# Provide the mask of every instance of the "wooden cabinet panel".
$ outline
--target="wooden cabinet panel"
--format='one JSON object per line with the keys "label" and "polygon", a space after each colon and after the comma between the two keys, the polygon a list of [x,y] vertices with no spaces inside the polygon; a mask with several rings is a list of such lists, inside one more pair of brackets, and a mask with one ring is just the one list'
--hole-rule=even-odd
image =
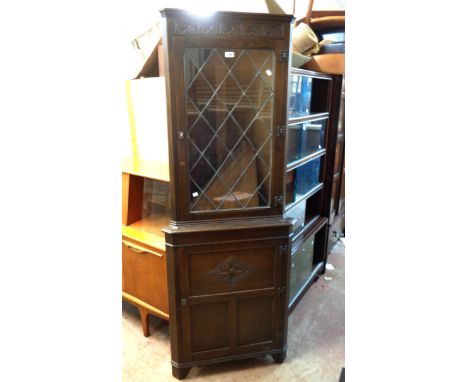
{"label": "wooden cabinet panel", "polygon": [[252,345],[262,343],[272,343],[274,339],[274,335],[273,331],[274,327],[273,320],[275,307],[274,304],[274,298],[270,296],[264,296],[266,297],[240,299],[237,303],[237,320],[236,324],[237,330],[237,346],[241,346]]}
{"label": "wooden cabinet panel", "polygon": [[191,342],[190,350],[192,353],[215,350],[225,349],[229,347],[228,328],[229,313],[227,301],[215,303],[191,306],[189,315],[190,317],[190,344]]}
{"label": "wooden cabinet panel", "polygon": [[[206,243],[191,244],[195,236],[199,234],[195,225],[188,225],[165,229],[166,235],[171,312],[170,331],[171,329],[173,363],[176,375],[191,367],[196,365],[246,357],[250,355],[270,354],[281,361],[285,352],[287,325],[287,306],[289,258],[288,254],[290,223],[280,219],[277,225],[270,230],[280,236],[264,237],[259,225],[252,223],[247,226],[224,222],[213,226],[208,231],[205,227],[204,236]],[[236,237],[231,241],[219,241],[222,237],[227,238]]]}
{"label": "wooden cabinet panel", "polygon": [[186,257],[188,263],[189,293],[190,296],[218,293],[229,293],[227,292],[273,287],[275,282],[275,268],[276,264],[274,256],[271,256],[271,248],[248,248],[248,249],[229,251],[194,252]]}

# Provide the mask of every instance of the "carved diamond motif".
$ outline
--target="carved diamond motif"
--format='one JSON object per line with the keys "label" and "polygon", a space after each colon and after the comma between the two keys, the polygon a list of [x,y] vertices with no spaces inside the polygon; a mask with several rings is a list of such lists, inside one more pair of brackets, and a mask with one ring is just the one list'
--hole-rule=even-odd
{"label": "carved diamond motif", "polygon": [[228,284],[233,284],[242,279],[250,275],[255,272],[259,272],[259,269],[239,259],[234,256],[230,256],[217,266],[207,273],[208,275],[213,276],[219,280]]}

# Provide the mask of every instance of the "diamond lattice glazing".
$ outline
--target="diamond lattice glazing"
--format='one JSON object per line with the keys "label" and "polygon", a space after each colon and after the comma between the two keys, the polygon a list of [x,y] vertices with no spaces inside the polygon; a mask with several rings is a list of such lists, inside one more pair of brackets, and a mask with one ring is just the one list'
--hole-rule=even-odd
{"label": "diamond lattice glazing", "polygon": [[194,211],[204,211],[266,207],[270,205],[272,132],[274,75],[274,51],[239,49],[229,50],[189,48],[184,51],[184,76],[185,84],[189,161],[190,209]]}

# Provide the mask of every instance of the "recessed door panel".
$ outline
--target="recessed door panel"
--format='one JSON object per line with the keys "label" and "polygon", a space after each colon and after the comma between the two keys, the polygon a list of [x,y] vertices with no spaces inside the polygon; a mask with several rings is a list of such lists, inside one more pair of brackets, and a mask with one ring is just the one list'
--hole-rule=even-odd
{"label": "recessed door panel", "polygon": [[191,352],[199,352],[226,348],[229,346],[228,339],[228,302],[220,302],[201,305],[195,305],[190,307],[191,341]]}
{"label": "recessed door panel", "polygon": [[193,253],[188,254],[187,258],[188,264],[189,290],[190,295],[194,296],[264,288],[273,287],[275,282],[275,248],[269,247],[251,248],[232,251],[220,251]]}
{"label": "recessed door panel", "polygon": [[242,299],[237,302],[237,345],[242,346],[273,341],[273,328],[274,306],[274,298],[269,296],[258,298],[250,298]]}

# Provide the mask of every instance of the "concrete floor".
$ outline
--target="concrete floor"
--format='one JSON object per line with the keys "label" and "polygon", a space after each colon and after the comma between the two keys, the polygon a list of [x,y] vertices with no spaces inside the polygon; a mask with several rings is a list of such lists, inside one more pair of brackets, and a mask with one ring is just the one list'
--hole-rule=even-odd
{"label": "concrete floor", "polygon": [[[335,270],[329,270],[315,282],[289,317],[288,349],[287,358],[282,365],[277,364],[269,357],[237,361],[191,369],[185,380],[222,381],[243,382],[256,380],[264,382],[293,381],[338,382],[345,359],[345,246],[340,240],[331,251],[328,262],[334,266]],[[147,338],[143,337],[138,311],[128,303],[123,302],[123,382],[176,381],[172,376],[170,360],[170,343],[167,323],[152,316],[150,322],[151,335]]]}

